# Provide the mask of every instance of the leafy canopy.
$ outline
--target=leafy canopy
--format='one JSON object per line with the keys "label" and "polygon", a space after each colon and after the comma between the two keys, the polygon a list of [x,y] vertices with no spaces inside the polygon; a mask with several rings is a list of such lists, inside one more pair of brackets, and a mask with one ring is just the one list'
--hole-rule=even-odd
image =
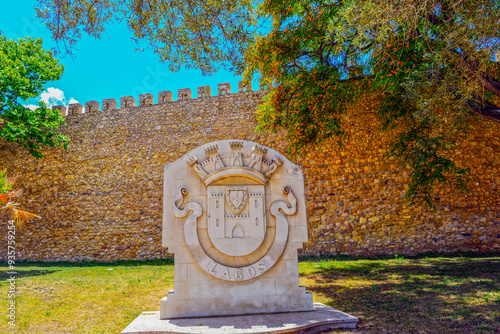
{"label": "leafy canopy", "polygon": [[[70,45],[78,40],[82,31],[99,38],[108,23],[123,19],[127,21],[136,38],[146,38],[162,59],[170,63],[173,70],[182,66],[202,68],[203,73],[211,73],[223,65],[245,75],[246,80],[257,75],[275,85],[257,111],[260,130],[280,131],[285,129],[292,153],[301,153],[309,147],[329,138],[345,139],[347,105],[354,103],[360,89],[372,88],[382,101],[374,111],[380,120],[382,131],[388,131],[393,139],[389,151],[411,173],[406,197],[412,202],[425,202],[432,206],[432,189],[437,183],[446,182],[461,190],[466,190],[469,171],[456,165],[447,153],[480,118],[500,122],[500,108],[494,103],[500,99],[500,64],[493,61],[500,48],[500,5],[498,0],[334,0],[192,1],[145,0],[73,1],[40,0],[39,15],[52,31],[55,39]],[[356,73],[357,79],[347,80],[348,72]]]}
{"label": "leafy canopy", "polygon": [[97,0],[93,1],[81,0],[71,1],[49,0],[38,0],[37,14],[47,25],[51,31],[55,41],[72,53],[76,44],[84,33],[99,39],[107,28],[122,21],[126,22],[136,41],[147,40],[154,52],[158,54],[162,61],[166,61],[172,71],[178,71],[181,67],[201,69],[204,74],[212,74],[222,67],[236,71],[242,69],[242,55],[254,35],[249,29],[256,21],[252,0]]}
{"label": "leafy canopy", "polygon": [[[285,128],[292,152],[302,153],[307,147],[331,137],[343,138],[342,126],[346,121],[346,105],[351,103],[360,89],[370,88],[383,99],[376,112],[381,122],[381,129],[390,132],[393,139],[388,154],[397,157],[403,167],[409,167],[411,172],[406,197],[413,203],[423,201],[432,206],[432,189],[437,183],[446,182],[461,190],[466,190],[468,170],[458,166],[446,156],[447,152],[479,117],[500,122],[500,108],[493,103],[492,96],[500,97],[499,64],[492,61],[500,46],[499,1],[413,1],[405,0],[361,1],[357,0],[335,1],[287,1],[265,0],[260,8],[262,15],[269,15],[272,20],[271,32],[257,37],[246,55],[246,76],[261,75],[277,84],[257,111],[260,128],[275,131]],[[348,71],[358,75],[358,80],[346,80]]]}
{"label": "leafy canopy", "polygon": [[0,95],[0,138],[10,142],[15,142],[28,149],[30,154],[38,158],[44,156],[39,150],[44,146],[62,146],[66,148],[68,144],[68,138],[57,132],[58,127],[64,123],[64,119],[58,110],[50,110],[42,100],[37,109],[32,110],[22,105],[22,101],[39,96],[45,83],[59,79],[63,72],[63,68],[53,56],[51,51],[45,51],[42,47],[42,40],[28,37],[17,41],[7,40],[5,36],[0,34]]}

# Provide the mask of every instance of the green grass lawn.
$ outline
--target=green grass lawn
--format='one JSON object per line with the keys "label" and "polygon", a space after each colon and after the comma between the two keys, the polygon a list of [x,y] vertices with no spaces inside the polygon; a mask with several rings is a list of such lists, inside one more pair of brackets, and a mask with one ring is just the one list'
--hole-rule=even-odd
{"label": "green grass lawn", "polygon": [[[477,255],[463,255],[382,259],[352,259],[339,257],[328,260],[303,260],[299,265],[301,276],[301,284],[314,294],[314,302],[321,302],[361,318],[356,330],[334,331],[339,333],[500,333],[500,255]],[[103,263],[27,263],[18,265],[17,292],[17,327],[14,331],[7,323],[7,318],[3,316],[0,325],[0,333],[118,333],[143,311],[159,310],[159,302],[173,286],[173,264],[171,260],[158,261]],[[0,292],[3,312],[7,315],[7,271],[4,265],[0,272]]]}

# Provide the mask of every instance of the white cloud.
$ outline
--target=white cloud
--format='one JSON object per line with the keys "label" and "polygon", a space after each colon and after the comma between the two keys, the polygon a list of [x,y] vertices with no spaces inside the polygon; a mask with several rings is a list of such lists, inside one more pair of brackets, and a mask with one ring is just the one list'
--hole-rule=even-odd
{"label": "white cloud", "polygon": [[34,110],[38,109],[39,107],[39,106],[31,104],[27,105],[22,105],[25,107],[33,111]]}
{"label": "white cloud", "polygon": [[[69,104],[78,103],[80,103],[75,98],[71,97],[68,102],[65,97],[64,92],[60,89],[52,87],[49,87],[49,88],[41,93],[40,97],[40,101],[44,101],[48,106],[50,109],[52,106],[59,105],[63,105],[67,107],[68,107]],[[33,110],[30,106],[33,106],[31,105],[29,106],[25,106]],[[83,111],[85,112],[85,108]]]}
{"label": "white cloud", "polygon": [[[73,98],[74,97],[70,98],[68,105],[70,104],[74,104],[79,103],[79,101],[75,99]],[[83,107],[83,111],[85,114],[85,107]]]}
{"label": "white cloud", "polygon": [[51,107],[55,105],[61,104],[65,105],[65,101],[64,92],[58,88],[50,87],[45,91],[40,94],[40,100],[45,102],[49,107]]}

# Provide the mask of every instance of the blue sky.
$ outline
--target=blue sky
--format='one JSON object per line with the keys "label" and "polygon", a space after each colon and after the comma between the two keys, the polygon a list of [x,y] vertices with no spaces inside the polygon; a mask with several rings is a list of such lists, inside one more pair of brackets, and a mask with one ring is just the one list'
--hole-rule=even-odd
{"label": "blue sky", "polygon": [[[167,65],[160,63],[159,58],[149,49],[147,41],[140,43],[145,51],[135,52],[137,45],[132,39],[125,23],[107,30],[107,34],[99,40],[84,36],[78,46],[74,58],[61,54],[57,56],[65,67],[63,77],[58,81],[48,83],[43,97],[50,105],[59,104],[67,105],[71,101],[77,101],[84,105],[86,101],[95,100],[101,103],[104,98],[114,98],[119,102],[119,97],[133,95],[137,101],[140,93],[153,93],[156,104],[158,91],[169,90],[173,92],[173,100],[177,100],[177,89],[190,87],[195,98],[197,86],[210,85],[212,88],[212,95],[216,94],[217,83],[230,82],[234,93],[237,89],[237,83],[241,78],[233,76],[232,73],[222,71],[210,77],[202,76],[200,70],[186,69],[173,73],[169,71]],[[48,49],[57,46],[52,40],[49,30],[39,20],[35,19],[35,0],[19,0],[17,1],[4,1],[0,13],[0,31],[10,39],[16,39],[21,37],[30,36],[36,38],[44,38],[44,48]],[[36,104],[40,98],[30,100],[25,104]]]}

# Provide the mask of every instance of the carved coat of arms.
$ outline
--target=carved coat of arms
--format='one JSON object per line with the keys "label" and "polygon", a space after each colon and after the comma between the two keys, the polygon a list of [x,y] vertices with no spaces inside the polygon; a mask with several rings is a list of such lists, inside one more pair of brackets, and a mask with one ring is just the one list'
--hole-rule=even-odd
{"label": "carved coat of arms", "polygon": [[226,199],[227,203],[232,211],[236,214],[240,213],[246,205],[248,197],[247,187],[241,186],[231,186],[226,188]]}
{"label": "carved coat of arms", "polygon": [[264,186],[260,185],[248,185],[244,186],[207,186],[208,198],[208,234],[214,246],[223,253],[232,256],[242,256],[247,255],[256,250],[264,239],[266,230],[266,221],[264,212],[265,208],[264,195]]}
{"label": "carved coat of arms", "polygon": [[[191,156],[186,163],[197,172],[206,187],[207,205],[206,210],[195,202],[188,202],[182,210],[180,206],[189,189],[180,188],[174,202],[174,216],[179,217],[187,217],[184,228],[184,233],[187,245],[196,260],[208,273],[225,280],[247,280],[259,276],[272,267],[283,251],[287,242],[288,226],[286,215],[294,215],[297,209],[295,197],[290,187],[283,188],[283,192],[288,195],[289,204],[279,200],[266,207],[265,187],[271,176],[284,161],[278,156],[269,162],[263,158],[268,149],[257,145],[247,154],[242,153],[243,142],[230,142],[231,155],[220,157],[218,145],[210,146],[204,150],[208,158],[200,163],[196,156]],[[279,231],[283,236],[267,237],[269,243],[265,244],[268,223],[266,211],[275,217],[274,231]],[[205,230],[198,227],[198,218],[206,211],[206,223],[208,240],[204,238],[206,245],[201,245],[198,235]]]}
{"label": "carved coat of arms", "polygon": [[312,295],[299,286],[297,251],[307,240],[307,221],[305,206],[303,175],[299,165],[293,163],[277,151],[249,141],[222,140],[194,149],[177,161],[165,165],[163,243],[175,256],[175,291],[169,292],[167,298],[162,299],[160,310],[160,319],[201,316],[261,313],[264,308],[267,312],[312,311]]}

